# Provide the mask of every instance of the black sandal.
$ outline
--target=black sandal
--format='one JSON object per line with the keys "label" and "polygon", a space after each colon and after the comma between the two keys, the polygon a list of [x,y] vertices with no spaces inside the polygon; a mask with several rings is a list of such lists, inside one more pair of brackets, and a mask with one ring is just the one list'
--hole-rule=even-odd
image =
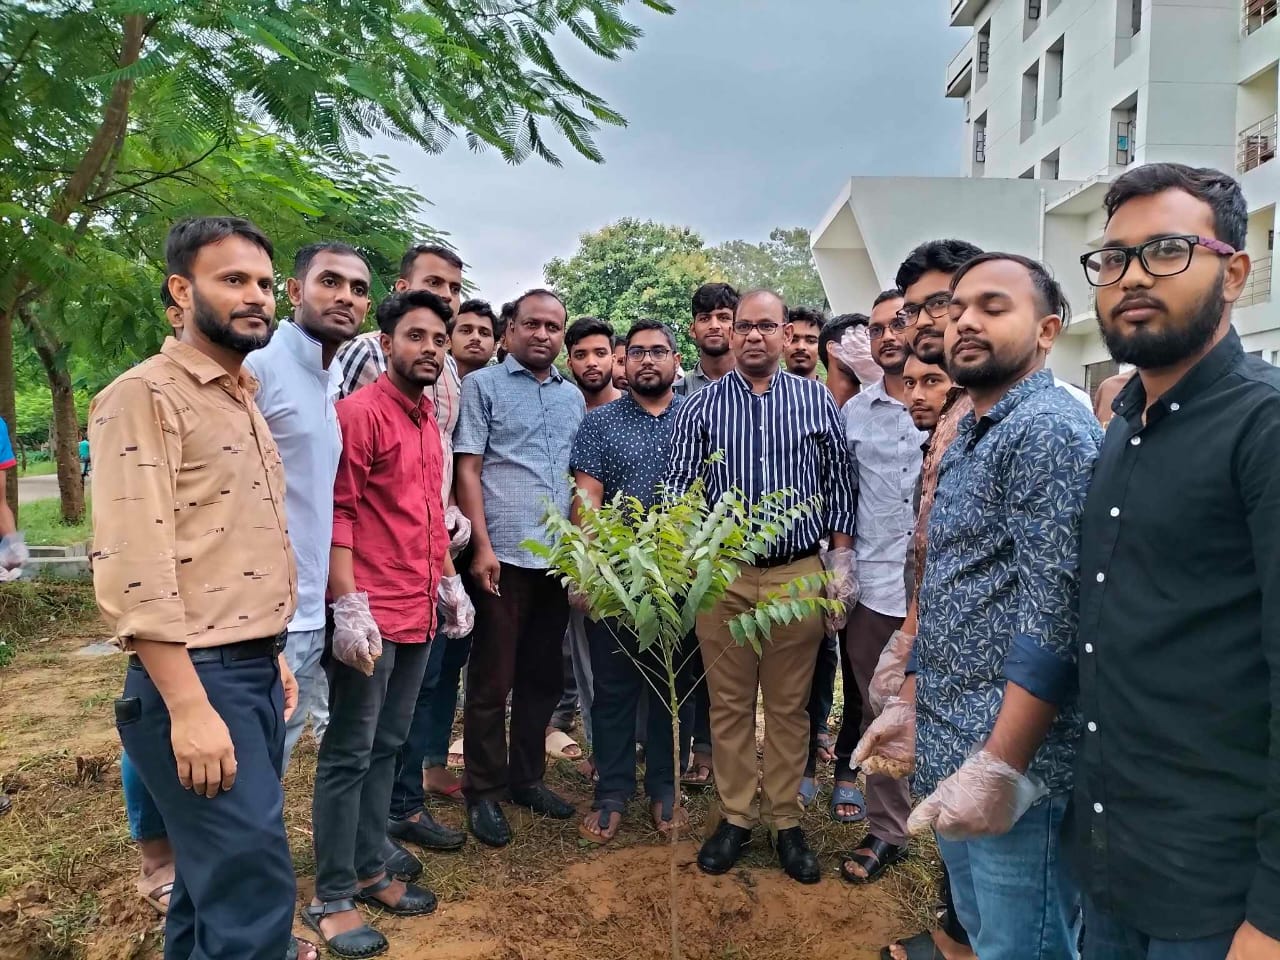
{"label": "black sandal", "polygon": [[[861,884],[874,882],[887,868],[906,859],[908,855],[908,845],[893,845],[869,833],[858,849],[867,853],[854,852],[843,856],[840,871],[843,879],[850,883]],[[867,876],[860,876],[851,872],[849,868],[850,863],[855,863],[866,872]]]}
{"label": "black sandal", "polygon": [[[944,960],[944,956],[937,948],[930,932],[923,932],[904,940],[898,941],[894,944],[905,949],[907,960]],[[894,960],[890,947],[883,947],[880,956],[881,960]]]}
{"label": "black sandal", "polygon": [[367,924],[350,931],[338,934],[331,938],[325,937],[320,925],[323,918],[331,914],[357,910],[355,900],[346,898],[315,905],[309,904],[301,910],[302,923],[316,933],[329,951],[345,960],[363,960],[385,953],[389,948],[389,943],[382,934]]}
{"label": "black sandal", "polygon": [[[625,810],[625,803],[617,799],[606,799],[597,802],[592,809],[593,814],[598,813],[597,823],[601,833],[596,835],[588,829],[585,820],[579,823],[579,836],[585,842],[594,846],[603,846],[615,839],[622,825],[621,821]],[[608,830],[614,814],[618,814],[619,822],[612,835],[607,836],[603,834]]]}
{"label": "black sandal", "polygon": [[376,898],[375,894],[387,889],[396,879],[388,873],[379,880],[359,890],[354,897],[356,901],[396,917],[410,917],[427,915],[435,911],[437,904],[436,896],[425,888],[406,882],[404,893],[395,905],[390,905]]}

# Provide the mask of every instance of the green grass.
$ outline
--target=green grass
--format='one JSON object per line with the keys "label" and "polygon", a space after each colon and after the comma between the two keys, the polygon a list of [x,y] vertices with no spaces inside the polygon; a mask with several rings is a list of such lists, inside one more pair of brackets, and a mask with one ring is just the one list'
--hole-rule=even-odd
{"label": "green grass", "polygon": [[[7,666],[21,647],[38,637],[49,636],[63,627],[77,627],[95,617],[97,610],[92,588],[88,583],[37,580],[0,584],[0,667]],[[43,656],[53,658],[51,665],[63,656],[55,651],[44,651]]]}
{"label": "green grass", "polygon": [[60,499],[49,498],[19,505],[19,525],[25,535],[26,543],[33,545],[69,545],[89,539],[91,535],[91,519],[90,506],[86,497],[86,514],[80,523],[72,525],[64,524],[61,519]]}
{"label": "green grass", "polygon": [[57,466],[55,462],[46,460],[44,461],[29,461],[26,470],[19,469],[19,477],[45,476],[57,474]]}

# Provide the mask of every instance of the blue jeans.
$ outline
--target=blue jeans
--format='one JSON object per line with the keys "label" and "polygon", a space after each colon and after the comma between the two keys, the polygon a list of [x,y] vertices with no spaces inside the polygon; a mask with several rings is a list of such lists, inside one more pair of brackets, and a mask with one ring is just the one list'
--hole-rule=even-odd
{"label": "blue jeans", "polygon": [[1062,856],[1062,826],[1069,799],[1068,793],[1048,797],[1031,807],[1006,835],[967,841],[952,841],[938,837],[938,845],[949,874],[956,912],[980,960],[1077,960],[1080,919],[1080,892]]}
{"label": "blue jeans", "polygon": [[120,764],[122,787],[131,837],[135,842],[139,842],[162,839],[167,836],[166,827],[154,800],[126,751],[121,753]]}
{"label": "blue jeans", "polygon": [[1103,909],[1086,896],[1085,900],[1083,960],[1225,960],[1235,934],[1234,930],[1210,937],[1184,941],[1161,940],[1150,938]]}
{"label": "blue jeans", "polygon": [[288,631],[285,649],[286,660],[295,676],[298,687],[298,700],[294,712],[286,723],[284,768],[287,772],[292,753],[309,717],[311,718],[314,738],[318,744],[322,739],[328,723],[328,678],[321,663],[325,648],[325,629],[321,627],[312,631]]}

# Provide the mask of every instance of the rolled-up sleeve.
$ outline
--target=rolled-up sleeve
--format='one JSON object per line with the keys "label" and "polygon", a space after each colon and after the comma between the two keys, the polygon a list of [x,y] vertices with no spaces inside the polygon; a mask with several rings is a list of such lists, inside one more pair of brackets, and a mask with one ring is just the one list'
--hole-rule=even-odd
{"label": "rolled-up sleeve", "polygon": [[367,407],[357,407],[345,402],[339,402],[336,407],[342,438],[342,447],[334,487],[334,514],[332,546],[353,549],[353,533],[359,507],[373,462],[376,426]]}
{"label": "rolled-up sleeve", "polygon": [[672,429],[671,449],[667,482],[667,493],[673,497],[683,496],[701,474],[705,460],[709,455],[706,431],[703,426],[703,408],[705,404],[705,393],[696,393],[680,407]]}
{"label": "rolled-up sleeve", "polygon": [[1029,422],[1037,425],[1035,436],[1016,446],[1018,454],[1011,466],[1007,491],[1010,507],[1010,532],[1014,545],[1017,574],[1017,628],[1004,665],[1003,676],[1040,699],[1060,706],[1072,696],[1078,683],[1077,658],[1080,529],[1090,479],[1099,449],[1099,435],[1069,419],[1046,422],[1042,419]]}
{"label": "rolled-up sleeve", "polygon": [[826,427],[820,446],[821,456],[820,473],[827,530],[854,536],[856,521],[856,494],[854,486],[853,462],[850,455],[845,421],[829,394],[824,390],[824,419]]}
{"label": "rolled-up sleeve", "polygon": [[91,480],[93,503],[93,578],[97,602],[122,649],[131,650],[135,640],[187,643],[185,608],[176,577],[176,472],[183,459],[180,435],[165,399],[141,378],[120,379],[97,396],[90,411],[89,440],[96,455]]}

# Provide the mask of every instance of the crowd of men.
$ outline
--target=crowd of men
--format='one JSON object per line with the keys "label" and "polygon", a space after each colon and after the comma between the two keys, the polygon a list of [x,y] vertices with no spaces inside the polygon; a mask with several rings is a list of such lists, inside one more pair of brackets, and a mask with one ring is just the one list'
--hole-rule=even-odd
{"label": "crowd of men", "polygon": [[[636,791],[640,743],[648,817],[659,834],[686,825],[669,744],[679,723],[684,786],[716,789],[724,819],[697,853],[702,872],[729,872],[763,825],[787,876],[816,884],[822,869],[801,828],[820,759],[836,763],[828,815],[869,829],[839,869],[849,883],[871,883],[909,855],[910,834],[934,831],[945,867],[938,928],[886,947],[884,957],[1002,960],[1279,960],[1280,945],[1280,371],[1244,352],[1230,316],[1249,274],[1241,187],[1220,172],[1159,163],[1127,171],[1109,190],[1104,240],[1080,257],[1112,357],[1131,367],[1106,411],[1052,375],[1046,361],[1070,313],[1058,282],[1036,260],[947,238],[920,244],[865,313],[827,319],[773,294],[708,283],[693,293],[689,329],[699,360],[685,375],[671,328],[639,318],[623,336],[596,318],[570,319],[553,291],[533,289],[501,309],[462,299],[463,261],[443,246],[411,248],[369,334],[357,334],[372,308],[369,264],[347,244],[321,241],[298,252],[287,288],[293,316],[276,326],[272,244],[252,223],[228,217],[181,221],[168,235],[165,300],[174,338],[95,397],[90,415],[96,596],[131,664],[116,708],[128,818],[143,859],[139,891],[166,914],[166,959],[314,957],[315,946],[291,937],[297,887],[283,823],[283,770],[308,719],[319,744],[313,800],[316,893],[300,917],[334,956],[373,957],[389,946],[359,907],[409,917],[436,909],[408,843],[428,852],[458,849],[467,837],[430,816],[427,797],[463,801],[469,833],[494,848],[511,842],[505,802],[578,824],[587,842],[610,843]],[[643,662],[618,654],[628,631],[593,618],[526,546],[545,537],[542,503],[569,515],[624,494],[653,509],[700,478],[711,501],[734,489],[753,501],[778,490],[818,505],[742,571],[725,596],[697,620],[680,717],[646,693]],[[845,612],[777,625],[759,653],[732,642],[726,621],[799,578],[826,572],[823,593]],[[577,759],[596,790],[585,817],[544,783],[548,753]],[[0,502],[0,565],[20,566],[21,540]],[[846,699],[839,732],[828,729],[837,669]],[[563,735],[580,709],[592,756]],[[465,668],[462,745],[449,745]],[[764,712],[763,749],[757,761],[757,703]],[[447,765],[461,751],[461,782]]]}

